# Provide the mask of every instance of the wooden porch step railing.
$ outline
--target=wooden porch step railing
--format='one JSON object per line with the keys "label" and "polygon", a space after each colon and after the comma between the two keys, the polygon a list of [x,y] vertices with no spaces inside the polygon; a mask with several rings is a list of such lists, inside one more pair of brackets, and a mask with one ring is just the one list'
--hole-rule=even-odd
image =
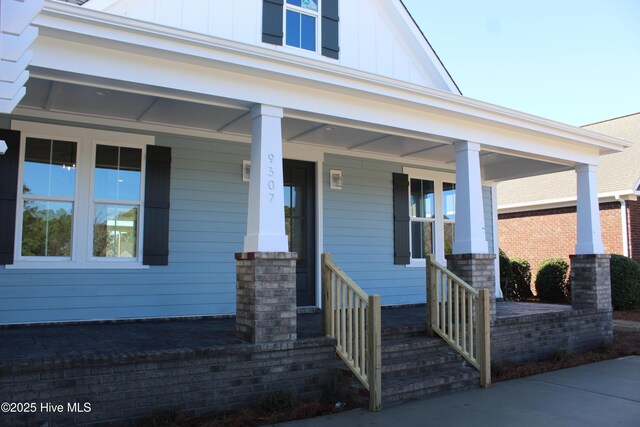
{"label": "wooden porch step railing", "polygon": [[323,253],[322,261],[323,334],[337,339],[336,351],[357,378],[369,392],[369,410],[374,411],[380,410],[382,397],[381,340],[381,320],[380,295],[368,295],[334,263],[330,253]]}
{"label": "wooden porch step railing", "polygon": [[476,290],[443,266],[435,261],[435,256],[427,256],[427,315],[428,331],[439,335],[467,360],[472,365],[480,371],[480,386],[485,387],[491,387],[490,330],[489,291],[486,289]]}

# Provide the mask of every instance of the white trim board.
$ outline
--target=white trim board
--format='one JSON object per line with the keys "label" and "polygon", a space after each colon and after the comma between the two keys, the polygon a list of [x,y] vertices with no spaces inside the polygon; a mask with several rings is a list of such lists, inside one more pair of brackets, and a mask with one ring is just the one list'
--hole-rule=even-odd
{"label": "white trim board", "polygon": [[[498,206],[498,213],[501,214],[550,209],[575,206],[577,201],[575,196],[558,198],[529,202],[524,202],[508,204],[505,204]],[[613,202],[623,200],[633,201],[637,200],[639,192],[628,190],[629,191],[598,193],[598,202],[601,203]]]}

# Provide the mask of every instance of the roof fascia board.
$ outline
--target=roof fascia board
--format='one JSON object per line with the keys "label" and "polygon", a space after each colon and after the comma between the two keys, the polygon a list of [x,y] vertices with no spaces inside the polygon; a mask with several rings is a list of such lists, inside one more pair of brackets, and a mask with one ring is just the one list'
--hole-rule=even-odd
{"label": "roof fascia board", "polygon": [[[499,205],[498,210],[499,213],[513,213],[558,208],[575,206],[577,199],[574,195],[569,197],[557,198],[552,199],[527,202],[523,202]],[[637,200],[637,195],[632,191],[625,190],[625,191],[598,193],[598,199],[599,203],[604,203],[622,200],[633,201]]]}
{"label": "roof fascia board", "polygon": [[482,122],[487,125],[530,131],[536,134],[573,144],[587,144],[597,148],[600,153],[618,151],[629,145],[627,141],[544,119],[443,91],[416,85],[342,67],[328,62],[313,60],[267,49],[142,22],[55,2],[48,1],[43,12],[35,21],[43,33],[55,37],[79,41],[86,37],[99,44],[120,50],[125,47],[157,57],[160,49],[163,58],[173,57],[182,61],[187,57],[192,61],[230,67],[244,67],[262,75],[267,72],[274,78],[298,78],[318,84],[321,77],[323,82],[343,91],[368,96],[383,96],[387,101],[402,105],[413,104],[412,108],[433,108],[440,112]]}
{"label": "roof fascia board", "polygon": [[[597,147],[498,123],[466,117],[453,112],[369,92],[353,90],[339,90],[318,81],[306,80],[277,73],[247,73],[246,69],[224,65],[213,61],[201,62],[168,58],[164,55],[145,56],[123,48],[117,49],[68,41],[44,36],[39,38],[34,47],[34,66],[42,70],[57,70],[63,74],[108,79],[142,85],[247,102],[280,105],[289,110],[308,113],[309,117],[320,116],[339,117],[348,121],[373,124],[382,128],[386,127],[462,140],[476,141],[488,149],[505,147],[514,152],[523,153],[522,157],[573,164],[578,163],[597,164],[599,160]],[[300,96],[300,86],[305,88],[305,97]]]}

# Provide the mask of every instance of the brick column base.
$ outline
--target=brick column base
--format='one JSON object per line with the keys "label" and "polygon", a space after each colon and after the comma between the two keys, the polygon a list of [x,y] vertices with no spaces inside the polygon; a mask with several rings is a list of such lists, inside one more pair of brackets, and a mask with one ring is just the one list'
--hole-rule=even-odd
{"label": "brick column base", "polygon": [[235,254],[236,262],[236,332],[239,339],[253,343],[265,343],[291,341],[296,340],[296,313],[296,266],[297,252],[249,252]]}
{"label": "brick column base", "polygon": [[476,289],[488,289],[490,293],[490,311],[491,323],[495,322],[496,316],[495,283],[496,274],[494,261],[495,259],[495,254],[450,254],[446,256],[448,269],[467,283]]}
{"label": "brick column base", "polygon": [[571,281],[571,287],[572,307],[576,309],[611,309],[611,289],[610,266],[610,255],[606,254],[588,254],[586,255],[570,255],[571,269],[570,279]]}

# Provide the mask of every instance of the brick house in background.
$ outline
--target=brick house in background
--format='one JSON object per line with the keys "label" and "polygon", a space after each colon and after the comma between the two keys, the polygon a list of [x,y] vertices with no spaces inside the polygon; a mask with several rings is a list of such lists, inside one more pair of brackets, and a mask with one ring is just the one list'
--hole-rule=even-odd
{"label": "brick house in background", "polygon": [[[562,172],[507,181],[498,184],[497,199],[498,203],[499,245],[510,257],[520,257],[529,260],[534,275],[539,264],[549,257],[561,257],[569,261],[569,255],[575,250],[576,226],[576,175],[573,170]],[[638,201],[640,173],[640,112],[584,126],[585,129],[621,138],[636,143],[624,152],[603,156],[598,173],[598,193],[603,243],[606,253],[626,255],[640,262],[640,201]]]}

